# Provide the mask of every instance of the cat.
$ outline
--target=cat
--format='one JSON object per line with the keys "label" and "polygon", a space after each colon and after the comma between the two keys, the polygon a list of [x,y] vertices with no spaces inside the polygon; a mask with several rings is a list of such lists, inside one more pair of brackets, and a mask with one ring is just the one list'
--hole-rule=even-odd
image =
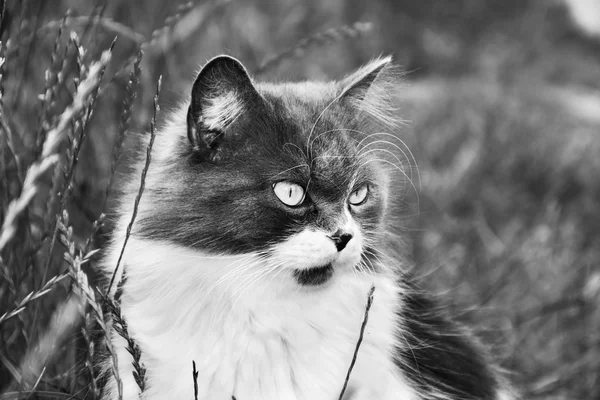
{"label": "cat", "polygon": [[[137,214],[117,275],[119,299],[130,336],[139,347],[145,374],[143,399],[189,399],[193,397],[192,361],[197,366],[197,399],[330,399],[339,398],[359,337],[369,291],[375,289],[363,337],[343,399],[350,400],[474,399],[505,400],[517,398],[479,344],[463,328],[438,313],[433,302],[413,285],[397,261],[383,253],[393,197],[392,165],[377,151],[399,121],[390,101],[397,84],[390,57],[376,59],[338,82],[256,83],[237,59],[222,55],[209,61],[196,76],[189,100],[175,110],[158,133]],[[138,189],[143,159],[120,204],[115,232],[102,263],[107,275],[117,266]],[[140,390],[133,376],[132,358],[121,335],[111,332],[125,400],[140,398]],[[112,376],[105,389],[104,399],[117,399],[117,383]]]}

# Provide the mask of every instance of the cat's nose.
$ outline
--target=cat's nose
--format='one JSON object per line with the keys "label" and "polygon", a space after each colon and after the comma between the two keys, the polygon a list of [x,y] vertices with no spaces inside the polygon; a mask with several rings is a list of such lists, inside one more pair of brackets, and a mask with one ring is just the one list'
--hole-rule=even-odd
{"label": "cat's nose", "polygon": [[349,233],[343,232],[340,229],[328,238],[332,239],[336,247],[338,252],[342,251],[346,246],[349,241],[353,238],[353,235]]}

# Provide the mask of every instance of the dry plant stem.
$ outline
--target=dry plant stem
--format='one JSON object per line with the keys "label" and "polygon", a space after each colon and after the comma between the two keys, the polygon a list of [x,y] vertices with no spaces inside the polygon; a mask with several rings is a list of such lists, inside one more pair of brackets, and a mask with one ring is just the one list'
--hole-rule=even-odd
{"label": "dry plant stem", "polygon": [[[64,178],[64,182],[60,192],[60,209],[49,230],[53,232],[50,245],[43,270],[43,274],[41,284],[45,283],[54,253],[59,230],[57,221],[58,221],[63,211],[66,210],[66,203],[72,189],[72,182],[82,143],[86,136],[86,128],[91,116],[90,110],[95,105],[98,95],[100,83],[104,75],[106,65],[100,69],[98,77],[98,82],[91,94],[91,99],[87,108],[87,115],[83,118],[80,124],[80,131],[79,138],[73,140],[72,148],[70,152],[70,157],[66,157],[70,161]],[[77,64],[79,72],[79,76],[75,83],[77,91],[81,82],[83,81],[86,70],[82,60],[84,51],[80,44],[76,35],[72,32],[71,40],[77,51]],[[36,305],[33,315],[33,319],[32,326],[35,326],[40,308]],[[108,51],[111,53],[115,43],[114,40]],[[55,193],[54,183],[53,181],[52,192]],[[76,131],[74,127],[72,131],[74,135]]]}
{"label": "dry plant stem", "polygon": [[105,217],[105,216],[104,212],[93,222],[92,229],[92,230],[86,240],[84,248],[84,252],[88,252],[89,251],[93,241],[100,229],[103,225]]}
{"label": "dry plant stem", "polygon": [[357,357],[359,349],[363,339],[364,333],[368,320],[369,312],[372,305],[373,299],[373,295],[375,290],[375,286],[372,286],[369,292],[367,301],[363,320],[360,331],[359,337],[354,351],[352,360],[347,373],[344,384],[339,396],[339,400],[342,400],[348,384],[352,370],[353,370]]}
{"label": "dry plant stem", "polygon": [[[98,76],[98,82],[91,94],[87,111],[81,119],[72,120],[72,123],[79,123],[79,137],[72,140],[72,148],[68,154],[67,159],[69,163],[64,178],[63,186],[60,190],[59,201],[60,206],[58,214],[49,229],[52,233],[52,236],[45,263],[41,283],[42,285],[46,280],[55,249],[59,230],[57,222],[61,214],[66,208],[66,203],[72,189],[72,183],[81,147],[86,135],[86,131],[87,125],[91,117],[91,110],[95,105],[98,95],[100,84],[104,75],[106,65],[100,69]],[[72,32],[70,40],[76,49],[77,57],[78,76],[74,81],[77,92],[82,81],[83,82],[87,69],[83,63],[84,50],[80,44],[77,35]],[[32,327],[36,325],[39,311],[39,303],[34,306]],[[113,41],[108,51],[112,52],[115,42]],[[74,136],[77,130],[73,125],[72,131]],[[51,85],[50,93],[54,92],[53,84]],[[53,181],[52,193],[55,193],[54,183]],[[64,71],[64,67],[61,67],[60,71]],[[59,78],[56,82],[61,83]],[[44,138],[42,128],[42,139]]]}
{"label": "dry plant stem", "polygon": [[178,7],[175,15],[167,18],[164,27],[154,31],[151,39],[146,48],[156,54],[162,54],[167,52],[193,35],[211,19],[214,15],[216,10],[223,7],[228,4],[231,0],[214,0],[201,2],[196,6],[191,2],[186,3]]}
{"label": "dry plant stem", "polygon": [[134,379],[139,388],[141,393],[145,392],[146,381],[145,377],[146,373],[145,367],[141,361],[141,350],[139,346],[129,334],[127,323],[121,312],[121,308],[117,301],[114,300],[107,296],[105,300],[111,313],[113,321],[113,328],[127,343],[126,349],[131,355],[133,359],[132,364],[134,368],[132,372],[134,377]]}
{"label": "dry plant stem", "polygon": [[96,297],[94,289],[90,286],[86,275],[81,269],[81,265],[88,261],[97,251],[88,251],[86,248],[86,252],[77,254],[74,243],[72,239],[72,228],[68,227],[68,213],[63,211],[62,218],[58,225],[65,236],[66,245],[68,250],[65,254],[65,259],[69,265],[68,273],[72,276],[75,282],[75,286],[78,290],[80,296],[91,309],[91,314],[102,331],[105,346],[108,353],[111,358],[111,371],[115,379],[118,391],[118,398],[122,400],[122,381],[118,372],[118,360],[110,338],[110,332],[104,320],[104,314],[100,305]]}
{"label": "dry plant stem", "polygon": [[87,23],[84,28],[81,36],[84,41],[88,38],[88,47],[93,48],[97,47],[98,29],[101,26],[97,23],[95,21],[103,19],[107,6],[107,0],[96,0],[95,5],[91,13],[91,17]]}
{"label": "dry plant stem", "polygon": [[67,271],[48,280],[40,290],[31,292],[21,300],[15,309],[11,311],[6,312],[0,316],[0,324],[9,319],[16,316],[20,313],[25,310],[29,303],[43,296],[52,290],[56,285],[69,276],[69,272]]}
{"label": "dry plant stem", "polygon": [[[22,73],[19,80],[16,88],[12,106],[11,110],[15,111],[18,106],[19,108],[22,92],[22,85],[28,78],[29,69],[25,68]],[[20,41],[17,42],[17,47],[24,47],[26,46],[27,50],[25,61],[23,65],[29,65],[31,56],[35,47],[36,43],[37,36],[34,36],[30,42],[29,40],[25,46],[25,44]],[[34,28],[34,33],[39,28],[40,24],[43,19],[43,13],[45,8],[49,2],[45,2],[38,3],[37,13],[35,17]],[[23,18],[22,22],[23,26],[25,21]],[[26,7],[22,7],[23,11]]]}
{"label": "dry plant stem", "polygon": [[159,38],[168,35],[169,33],[174,27],[184,14],[191,10],[194,6],[194,1],[188,1],[188,2],[178,5],[175,14],[170,16],[165,19],[164,24],[161,28],[155,29],[152,33],[151,38],[149,43],[152,47]]}
{"label": "dry plant stem", "polygon": [[17,173],[18,181],[20,187],[24,180],[23,173],[20,162],[15,149],[13,138],[14,137],[11,129],[7,121],[4,109],[3,99],[0,97],[0,129],[4,132],[5,140],[6,145],[5,148],[10,154],[12,159],[14,160]]}
{"label": "dry plant stem", "polygon": [[130,74],[128,83],[126,87],[126,97],[123,102],[123,110],[121,114],[121,119],[118,133],[113,146],[112,153],[111,168],[102,209],[104,209],[110,193],[114,179],[116,167],[121,153],[121,149],[128,129],[130,125],[133,105],[137,96],[137,88],[140,80],[141,72],[141,64],[143,56],[143,52],[141,49],[137,55],[133,64],[133,68]]}
{"label": "dry plant stem", "polygon": [[156,119],[159,109],[158,101],[162,80],[162,74],[158,80],[156,88],[156,93],[154,97],[154,113],[151,121],[150,138],[146,152],[146,161],[142,171],[140,184],[138,193],[135,199],[133,213],[130,221],[128,225],[122,248],[116,265],[106,292],[109,295],[119,268],[128,240],[131,234],[131,230],[136,218],[139,205],[145,186],[145,180],[151,161],[151,155],[152,149],[156,135]]}
{"label": "dry plant stem", "polygon": [[[101,308],[96,300],[95,293],[91,290],[86,292],[87,300],[92,309],[94,317],[101,329],[103,333],[104,342],[106,349],[110,356],[111,360],[111,371],[115,379],[118,395],[118,399],[122,400],[123,396],[123,385],[118,370],[118,360],[117,355],[112,343],[110,332],[104,321],[104,315]],[[99,292],[98,292],[101,297],[103,295]]]}
{"label": "dry plant stem", "polygon": [[[129,27],[102,15],[69,17],[66,26],[71,28],[90,25],[99,26],[120,37],[126,38],[141,46],[146,45],[148,49],[158,53],[164,52],[174,45],[181,42],[191,36],[203,23],[214,8],[227,3],[231,0],[223,0],[213,4],[200,4],[195,7],[192,1],[183,4],[178,7],[175,14],[165,20],[165,26],[154,31],[149,42],[142,34],[138,33]],[[8,50],[8,55],[18,54],[19,49],[30,43],[38,36],[44,34],[47,30],[55,29],[61,25],[61,20],[55,20],[49,22],[31,34],[20,41],[21,46],[14,46]]]}
{"label": "dry plant stem", "polygon": [[198,400],[198,381],[197,383],[198,374],[199,374],[196,368],[196,364],[195,361],[192,361],[193,366],[193,370],[192,372],[193,376],[194,392],[194,399],[197,400]]}
{"label": "dry plant stem", "polygon": [[38,377],[36,381],[31,389],[31,392],[27,399],[30,399],[33,393],[35,393],[36,390],[38,386],[41,381],[46,370],[46,366],[44,366]]}
{"label": "dry plant stem", "polygon": [[44,139],[44,135],[47,128],[46,124],[48,120],[48,112],[56,96],[59,82],[58,76],[63,69],[63,64],[66,65],[67,59],[68,43],[65,47],[65,53],[60,67],[57,67],[59,56],[58,54],[62,37],[63,31],[66,25],[67,20],[70,15],[70,10],[67,10],[58,27],[58,31],[55,40],[51,54],[51,61],[45,75],[45,85],[42,99],[41,109],[38,120],[39,129],[38,129],[36,141],[36,153],[41,147]]}
{"label": "dry plant stem", "polygon": [[[69,44],[73,45],[76,51],[76,66],[78,74],[73,80],[75,92],[77,92],[80,83],[84,78],[86,74],[86,67],[83,63],[84,50],[80,45],[78,37],[74,32],[71,32]],[[53,214],[53,207],[58,197],[62,194],[64,189],[58,190],[57,185],[59,181],[60,174],[67,175],[69,174],[64,174],[59,162],[55,168],[55,173],[52,180],[52,184],[49,198],[47,204],[46,211],[48,215]],[[50,226],[44,233],[54,231],[50,249],[54,248],[57,233],[56,228],[56,222],[58,218],[52,220]],[[50,259],[51,261],[51,255],[47,257],[47,261],[42,281],[43,283],[46,277]],[[63,64],[66,64],[69,45],[65,46],[65,53],[63,57]],[[40,126],[40,137],[42,137],[46,128],[42,126]],[[72,123],[71,131],[75,134],[77,126]],[[67,149],[67,163],[71,153]],[[61,73],[64,74],[65,69],[61,67]],[[46,118],[40,120],[45,122]],[[64,83],[64,76],[61,82]],[[60,201],[58,205],[63,205]],[[66,177],[65,182],[69,181]],[[68,183],[65,187],[69,188]],[[58,208],[63,210],[62,206]],[[47,104],[45,100],[43,104]],[[44,123],[40,121],[40,125]]]}
{"label": "dry plant stem", "polygon": [[[126,38],[140,45],[145,42],[145,37],[126,26],[109,18],[97,15],[95,16],[84,16],[70,17],[67,22],[66,26],[71,27],[77,27],[86,25],[90,23],[101,26],[106,30],[120,37]],[[49,22],[35,31],[35,32],[22,39],[21,46],[16,46],[8,50],[8,54],[11,56],[16,53],[19,48],[33,41],[38,36],[40,36],[48,30],[55,29],[61,25],[61,20],[55,20]]]}
{"label": "dry plant stem", "polygon": [[93,366],[93,362],[94,348],[90,333],[91,329],[91,316],[87,311],[88,296],[86,295],[86,291],[90,291],[87,275],[81,269],[81,265],[88,261],[91,256],[94,252],[77,253],[73,237],[73,230],[71,226],[67,227],[68,223],[68,213],[65,209],[62,214],[62,221],[57,224],[63,232],[68,252],[64,255],[69,265],[69,270],[73,278],[75,289],[80,300],[79,307],[79,317],[84,320],[81,332],[87,346],[87,351],[85,355],[85,366],[89,374],[91,385],[92,398],[99,398],[99,389],[97,386],[96,377]]}
{"label": "dry plant stem", "polygon": [[[13,378],[14,383],[15,382],[21,382],[22,380],[22,376],[19,368],[0,351],[0,362],[3,365]],[[0,399],[2,399],[1,395]]]}
{"label": "dry plant stem", "polygon": [[[72,189],[72,181],[74,176],[74,172],[78,162],[80,150],[87,133],[87,127],[92,115],[92,110],[96,103],[99,91],[99,84],[104,76],[105,66],[99,71],[98,84],[93,92],[92,91],[89,103],[85,111],[86,116],[82,118],[80,122],[79,137],[73,139],[73,145],[68,158],[69,164],[65,175],[60,197],[60,208],[59,213],[51,229],[53,233],[51,244],[49,250],[49,255],[44,270],[44,274],[42,282],[44,282],[55,247],[58,230],[56,222],[63,210],[65,210],[68,197]],[[82,64],[83,50],[76,35],[72,35],[71,39],[75,45],[78,55],[77,60],[77,64],[80,71],[80,75],[79,82],[81,82],[85,71],[84,65]],[[108,51],[112,52],[115,42],[113,41]],[[79,87],[78,82],[75,87]]]}
{"label": "dry plant stem", "polygon": [[4,24],[5,21],[4,20],[6,8],[6,1],[4,0],[0,0],[0,34],[3,30],[4,26],[1,25]]}
{"label": "dry plant stem", "polygon": [[85,366],[87,369],[89,376],[90,385],[91,387],[92,399],[98,399],[100,396],[100,388],[98,387],[97,378],[94,369],[94,359],[95,353],[94,342],[90,334],[92,330],[93,324],[93,320],[91,316],[84,310],[84,324],[81,330],[82,336],[85,341],[87,346],[87,350],[85,360]]}
{"label": "dry plant stem", "polygon": [[40,337],[34,345],[28,347],[28,351],[21,362],[20,370],[22,371],[22,382],[27,390],[31,388],[33,383],[40,375],[44,367],[50,364],[55,359],[58,354],[57,350],[69,339],[79,323],[80,319],[79,308],[80,310],[81,299],[76,296],[71,296],[53,312],[50,324],[47,329]]}
{"label": "dry plant stem", "polygon": [[0,101],[0,128],[4,133],[6,146],[3,148],[9,151],[8,152],[14,161],[17,173],[18,181],[20,186],[23,182],[24,178],[23,173],[19,159],[17,155],[13,141],[13,133],[6,120],[3,104]]}
{"label": "dry plant stem", "polygon": [[276,66],[287,59],[296,58],[300,56],[312,48],[340,41],[345,39],[358,37],[372,31],[372,24],[368,22],[355,22],[352,26],[346,25],[336,28],[332,28],[303,39],[294,46],[285,50],[282,52],[266,59],[257,69],[254,73],[260,74]]}
{"label": "dry plant stem", "polygon": [[26,173],[22,191],[19,197],[13,200],[9,205],[0,235],[0,252],[4,249],[7,243],[14,237],[17,228],[16,223],[19,216],[28,206],[40,189],[37,181],[51,168],[58,162],[59,157],[57,152],[68,131],[70,124],[88,104],[90,95],[97,87],[100,75],[110,59],[111,55],[110,51],[105,51],[98,62],[94,63],[90,68],[88,76],[80,85],[71,105],[61,114],[56,127],[49,131],[44,142],[40,158],[30,166]]}
{"label": "dry plant stem", "polygon": [[[14,160],[18,178],[19,180],[18,184],[21,185],[23,181],[23,176],[21,168],[13,142],[13,135],[4,112],[4,78],[6,59],[5,55],[6,47],[4,43],[0,40],[0,129],[4,132],[5,138],[6,146],[2,145],[2,153],[6,149],[10,154],[11,158]],[[5,194],[8,198],[8,193]]]}
{"label": "dry plant stem", "polygon": [[[23,379],[20,384],[29,389],[33,380],[40,376],[45,367],[57,354],[56,349],[60,347],[66,337],[70,336],[81,319],[82,303],[83,297],[76,292],[76,296],[72,296],[58,308],[53,317],[52,322],[44,334],[40,336],[35,346],[30,346],[21,364],[21,371],[23,371]],[[71,276],[74,280],[77,288],[77,274],[72,270],[81,264],[73,265],[79,261],[75,256],[76,249],[72,240],[73,233],[72,228],[64,228],[68,223],[68,215],[65,211],[60,224],[63,229],[68,250],[65,254],[65,258],[70,266],[69,271]]]}

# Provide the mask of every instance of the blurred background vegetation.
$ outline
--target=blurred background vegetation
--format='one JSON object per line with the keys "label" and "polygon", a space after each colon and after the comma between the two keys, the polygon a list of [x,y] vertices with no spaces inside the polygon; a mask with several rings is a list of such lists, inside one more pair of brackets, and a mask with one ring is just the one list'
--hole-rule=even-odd
{"label": "blurred background vegetation", "polygon": [[[338,78],[378,54],[392,54],[406,74],[397,91],[399,113],[409,122],[398,134],[414,153],[421,180],[418,211],[416,192],[409,201],[411,207],[401,213],[404,235],[410,239],[410,268],[420,281],[482,336],[527,399],[600,399],[600,17],[598,8],[578,9],[595,0],[451,0],[305,0],[212,0],[183,3],[154,0],[8,0],[0,29],[2,41],[2,112],[13,133],[13,149],[23,170],[35,159],[36,132],[48,128],[71,101],[78,72],[77,51],[69,32],[74,31],[86,54],[78,54],[84,65],[96,59],[117,38],[87,129],[67,205],[76,241],[85,241],[99,215],[106,210],[106,191],[113,165],[112,152],[120,130],[127,82],[140,46],[144,48],[138,94],[131,120],[132,130],[142,132],[149,127],[156,79],[163,74],[160,103],[164,113],[184,98],[199,66],[220,52],[237,56],[258,79],[287,80]],[[43,341],[65,308],[71,285],[65,280],[18,315],[0,325],[0,394],[0,398],[93,398],[87,375],[81,371],[86,360],[77,320],[49,345]],[[27,294],[38,289],[67,268],[58,250],[47,267],[51,236],[44,234],[51,223],[32,206],[20,234],[27,238],[3,253],[6,263],[0,277],[0,314],[14,309]],[[20,192],[18,168],[10,164],[4,127],[0,139],[2,148],[1,219],[5,218],[8,202]],[[372,23],[316,37],[314,46],[265,66],[265,61],[310,35],[359,21]],[[39,99],[49,83],[57,88],[50,104]],[[99,247],[110,229],[109,223],[94,240]],[[48,199],[35,199],[43,206]]]}

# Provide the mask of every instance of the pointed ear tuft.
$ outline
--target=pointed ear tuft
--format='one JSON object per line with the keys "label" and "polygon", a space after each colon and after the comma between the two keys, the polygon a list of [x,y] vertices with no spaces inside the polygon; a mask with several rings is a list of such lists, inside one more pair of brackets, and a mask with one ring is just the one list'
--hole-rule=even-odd
{"label": "pointed ear tuft", "polygon": [[393,103],[393,95],[397,85],[397,80],[392,72],[392,58],[389,56],[374,60],[342,80],[340,84],[342,88],[339,98],[343,101],[348,103],[355,108],[368,114],[376,121],[386,126],[392,127],[396,125],[400,122],[399,118],[395,115]]}
{"label": "pointed ear tuft", "polygon": [[382,71],[386,67],[391,63],[391,57],[389,56],[384,58],[380,58],[372,61],[344,79],[342,82],[343,90],[341,97],[354,97],[360,100],[364,99],[369,89]]}
{"label": "pointed ear tuft", "polygon": [[202,69],[194,82],[191,95],[191,101],[187,116],[188,136],[191,143],[196,150],[203,153],[210,152],[217,147],[224,134],[225,129],[230,125],[243,113],[259,101],[260,97],[243,65],[233,57],[225,56],[218,56],[209,61]]}

